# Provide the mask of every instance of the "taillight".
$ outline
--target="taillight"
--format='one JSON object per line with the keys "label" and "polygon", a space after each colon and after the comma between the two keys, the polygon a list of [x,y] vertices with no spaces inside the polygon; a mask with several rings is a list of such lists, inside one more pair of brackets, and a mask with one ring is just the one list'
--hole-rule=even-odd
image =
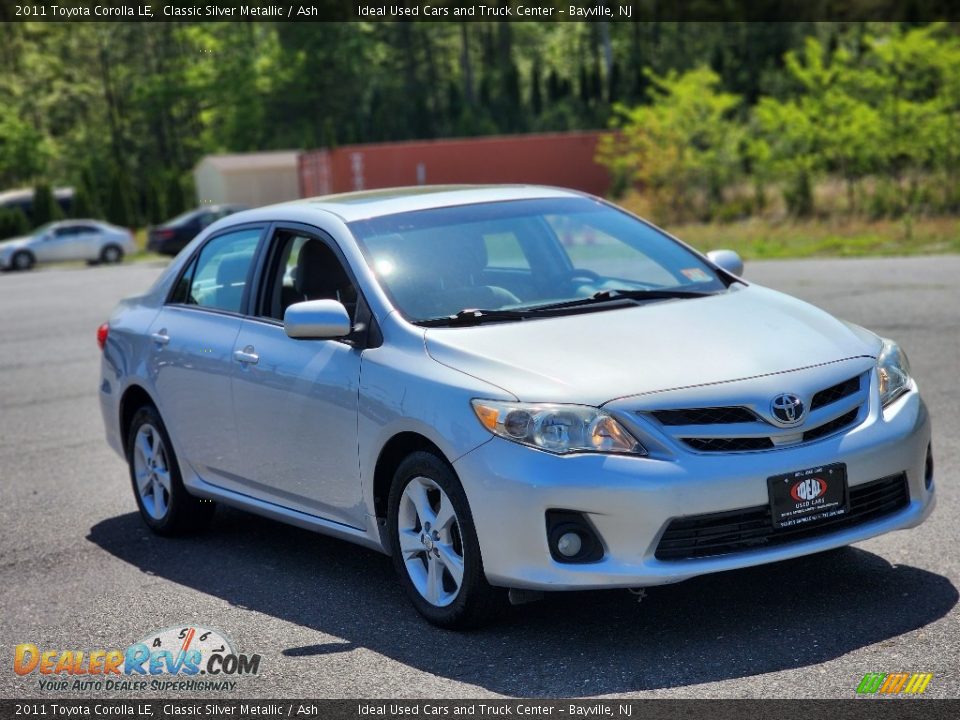
{"label": "taillight", "polygon": [[175,231],[170,229],[164,229],[156,231],[158,239],[168,239],[174,236]]}
{"label": "taillight", "polygon": [[108,337],[109,331],[109,325],[106,321],[98,327],[96,335],[98,347],[103,350]]}

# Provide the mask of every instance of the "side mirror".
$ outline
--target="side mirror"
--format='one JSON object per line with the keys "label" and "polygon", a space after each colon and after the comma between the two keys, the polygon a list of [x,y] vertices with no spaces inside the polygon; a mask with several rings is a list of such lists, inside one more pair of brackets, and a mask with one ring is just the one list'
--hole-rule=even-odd
{"label": "side mirror", "polygon": [[326,299],[301,302],[289,306],[284,313],[284,330],[289,337],[297,339],[330,339],[347,337],[351,331],[351,322],[344,305],[335,300]]}
{"label": "side mirror", "polygon": [[706,256],[717,266],[738,277],[743,275],[744,269],[744,265],[743,261],[735,251],[724,249],[709,251]]}

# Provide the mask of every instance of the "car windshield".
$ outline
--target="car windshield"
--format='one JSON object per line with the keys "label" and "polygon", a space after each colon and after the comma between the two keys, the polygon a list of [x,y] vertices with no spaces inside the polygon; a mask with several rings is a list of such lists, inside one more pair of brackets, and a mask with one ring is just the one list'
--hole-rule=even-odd
{"label": "car windshield", "polygon": [[40,237],[44,235],[53,229],[58,223],[56,221],[52,222],[49,222],[36,228],[31,231],[31,236],[36,237]]}
{"label": "car windshield", "polygon": [[429,322],[467,314],[462,311],[483,310],[489,317],[504,321],[529,317],[545,308],[554,311],[622,306],[626,299],[689,297],[723,290],[726,286],[714,269],[697,255],[652,226],[606,204],[586,198],[553,198],[475,204],[402,213],[353,222],[350,226],[368,263],[396,307],[412,322]]}

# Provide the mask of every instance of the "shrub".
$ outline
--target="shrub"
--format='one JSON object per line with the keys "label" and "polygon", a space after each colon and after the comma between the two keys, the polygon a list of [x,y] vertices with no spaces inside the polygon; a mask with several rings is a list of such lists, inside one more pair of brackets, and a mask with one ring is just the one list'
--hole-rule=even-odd
{"label": "shrub", "polygon": [[52,221],[62,219],[63,215],[60,207],[55,198],[50,186],[47,184],[38,184],[34,190],[32,217],[34,227],[38,227]]}
{"label": "shrub", "polygon": [[30,232],[30,223],[26,216],[20,208],[0,208],[0,240],[24,235]]}

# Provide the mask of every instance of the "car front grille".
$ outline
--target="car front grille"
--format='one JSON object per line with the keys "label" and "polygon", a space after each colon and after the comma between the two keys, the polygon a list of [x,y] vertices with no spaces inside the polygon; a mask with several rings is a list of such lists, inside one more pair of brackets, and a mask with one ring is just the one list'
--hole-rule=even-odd
{"label": "car front grille", "polygon": [[861,380],[860,376],[856,376],[838,384],[820,391],[813,396],[810,409],[815,410],[854,394],[860,390],[861,384]]}
{"label": "car front grille", "polygon": [[881,518],[897,512],[909,504],[909,492],[906,475],[901,473],[849,488],[850,506],[848,514],[806,526],[774,529],[770,505],[759,506],[731,511],[699,515],[675,519],[669,525],[661,538],[655,553],[657,560],[674,561],[710,557],[780,545],[827,534]]}
{"label": "car front grille", "polygon": [[721,424],[755,422],[759,419],[753,412],[743,407],[715,407],[713,408],[699,408],[655,411],[651,413],[661,424],[671,426]]}
{"label": "car front grille", "polygon": [[703,452],[732,452],[771,449],[775,446],[769,437],[743,437],[741,438],[687,438],[683,441],[694,449]]}
{"label": "car front grille", "polygon": [[803,441],[806,442],[825,437],[851,425],[856,419],[859,411],[858,407],[837,418],[809,431],[803,432]]}
{"label": "car front grille", "polygon": [[804,398],[809,408],[806,417],[797,427],[780,427],[764,416],[761,411],[744,406],[715,406],[687,408],[658,408],[637,412],[652,419],[669,435],[692,450],[702,453],[718,453],[764,451],[822,439],[852,427],[862,419],[866,405],[869,383],[865,382],[865,374],[860,374],[819,390]]}

